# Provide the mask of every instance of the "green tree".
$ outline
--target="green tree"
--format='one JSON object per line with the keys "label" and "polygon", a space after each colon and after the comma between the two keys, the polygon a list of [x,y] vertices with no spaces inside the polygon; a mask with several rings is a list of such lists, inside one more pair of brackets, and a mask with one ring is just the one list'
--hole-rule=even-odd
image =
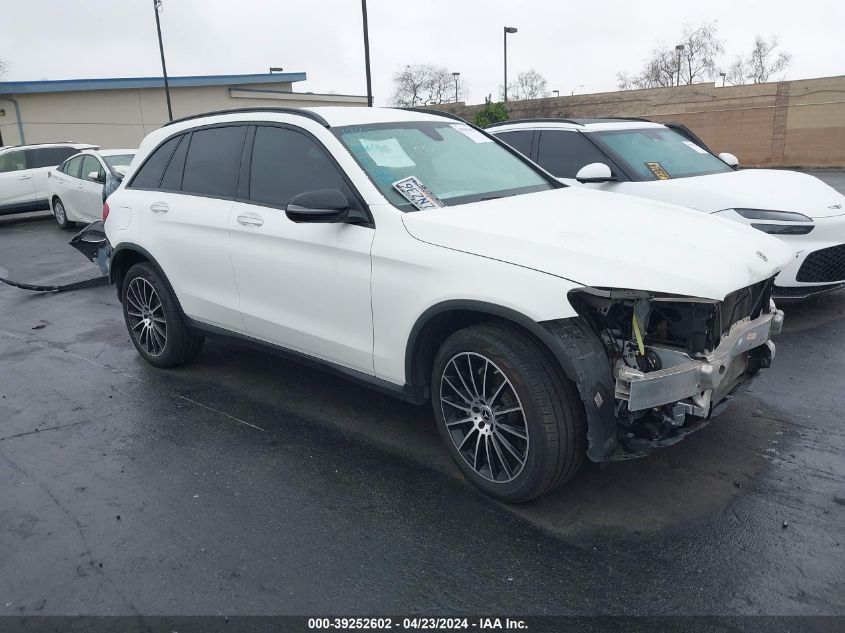
{"label": "green tree", "polygon": [[473,122],[479,127],[483,128],[491,124],[509,119],[509,114],[504,104],[500,102],[493,102],[488,99],[483,107],[476,115]]}

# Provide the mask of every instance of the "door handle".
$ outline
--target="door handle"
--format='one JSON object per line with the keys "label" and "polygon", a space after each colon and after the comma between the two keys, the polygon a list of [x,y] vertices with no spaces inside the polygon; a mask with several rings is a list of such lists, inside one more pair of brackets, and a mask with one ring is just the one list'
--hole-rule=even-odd
{"label": "door handle", "polygon": [[77,184],[77,188],[82,189],[83,187],[83,183],[81,182]]}
{"label": "door handle", "polygon": [[157,202],[150,205],[150,210],[156,213],[167,213],[169,210],[169,204],[162,202]]}
{"label": "door handle", "polygon": [[244,225],[262,226],[264,222],[260,216],[254,215],[240,215],[236,217],[239,224]]}
{"label": "door handle", "polygon": [[32,175],[23,175],[18,177],[18,180],[27,180],[32,178]]}

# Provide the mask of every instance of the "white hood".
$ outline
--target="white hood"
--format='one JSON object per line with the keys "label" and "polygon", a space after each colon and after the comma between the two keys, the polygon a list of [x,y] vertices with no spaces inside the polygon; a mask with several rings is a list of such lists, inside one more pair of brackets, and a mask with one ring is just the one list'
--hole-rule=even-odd
{"label": "white hood", "polygon": [[748,169],[704,176],[655,181],[631,183],[631,192],[646,197],[689,207],[712,213],[730,208],[747,208],[798,212],[813,218],[820,218],[845,215],[845,197],[827,184],[812,175],[786,170]]}
{"label": "white hood", "polygon": [[793,259],[794,253],[779,240],[744,225],[670,205],[634,197],[570,187],[562,189],[404,214],[403,221],[410,234],[424,242],[499,260],[562,277],[583,285],[645,290],[721,300],[729,293],[774,275]]}

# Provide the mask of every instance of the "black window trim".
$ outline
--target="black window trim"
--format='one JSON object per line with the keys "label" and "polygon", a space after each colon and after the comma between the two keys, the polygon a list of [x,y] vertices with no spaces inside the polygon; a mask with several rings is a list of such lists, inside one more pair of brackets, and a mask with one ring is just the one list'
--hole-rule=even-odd
{"label": "black window trim", "polygon": [[[186,195],[218,200],[233,201],[237,199],[237,194],[225,196],[206,194],[208,193],[186,191],[180,188],[179,190],[161,188],[161,183],[174,156],[179,147],[180,141],[175,144],[165,165],[160,179],[158,180],[159,186],[154,188],[146,187],[134,187],[133,184],[136,177],[141,171],[147,162],[162,145],[175,138],[182,136],[189,136],[187,150],[189,151],[192,138],[194,132],[209,129],[228,127],[248,127],[253,123],[246,121],[231,121],[227,122],[199,126],[180,131],[171,135],[164,139],[145,157],[144,161],[134,173],[126,188],[141,191]],[[237,193],[239,187],[240,173],[241,168],[239,164],[238,181],[235,188]],[[181,184],[184,180],[184,163],[183,168]],[[245,134],[244,144],[247,135]]]}
{"label": "black window trim", "polygon": [[[140,166],[135,171],[132,175],[131,180],[127,183],[126,188],[141,191],[163,191],[159,188],[139,187],[134,187],[134,182],[152,156],[165,144],[176,137],[181,136],[191,132],[191,130],[186,131],[182,130],[167,137],[160,142],[153,150],[149,152]],[[168,158],[158,182],[160,184],[166,171],[172,157],[178,147],[179,143],[177,142]]]}
{"label": "black window trim", "polygon": [[625,178],[623,179],[617,179],[618,183],[626,181],[635,182],[636,180],[631,177],[631,173],[610,156],[606,150],[592,139],[589,132],[585,132],[579,129],[557,128],[543,128],[537,130],[539,133],[536,139],[535,158],[539,160],[539,151],[540,137],[544,131],[561,131],[581,134],[597,151],[597,152],[605,157],[608,165],[613,172],[614,169]]}
{"label": "black window trim", "polygon": [[[227,200],[264,208],[284,210],[281,206],[249,200],[249,180],[252,152],[256,130],[258,126],[278,127],[290,130],[304,135],[316,144],[337,170],[359,204],[360,208],[369,218],[368,222],[359,222],[355,225],[371,228],[375,228],[374,217],[364,199],[325,144],[308,130],[293,124],[277,121],[244,121],[238,120],[198,126],[179,131],[164,138],[145,158],[143,162],[133,174],[132,179],[126,186],[127,189],[142,191],[195,196],[212,199]],[[172,139],[181,136],[188,136],[188,149],[189,151],[193,132],[221,127],[247,127],[242,150],[235,196],[218,196],[172,189],[162,189],[160,185],[179,146],[179,142],[175,144],[159,179],[159,187],[153,188],[132,186],[136,177],[150,158],[159,148]],[[184,180],[184,164],[182,178]]]}
{"label": "black window trim", "polygon": [[236,202],[270,209],[285,210],[283,206],[265,202],[256,201],[249,199],[251,165],[255,136],[258,127],[276,127],[289,130],[303,135],[313,141],[336,169],[358,203],[360,208],[369,218],[368,222],[357,222],[356,225],[375,229],[375,222],[372,213],[358,190],[351,181],[345,171],[340,165],[325,144],[309,131],[301,127],[288,123],[276,121],[251,121],[252,133],[247,132],[247,140],[245,144],[241,167],[241,178],[245,179],[243,186],[239,184]]}

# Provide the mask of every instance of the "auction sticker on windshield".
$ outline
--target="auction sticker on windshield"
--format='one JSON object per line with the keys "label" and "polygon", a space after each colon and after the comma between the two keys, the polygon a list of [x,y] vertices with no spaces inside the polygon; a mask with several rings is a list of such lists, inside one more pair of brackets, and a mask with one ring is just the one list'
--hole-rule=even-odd
{"label": "auction sticker on windshield", "polygon": [[361,138],[360,141],[366,152],[379,167],[400,168],[414,167],[415,163],[405,152],[399,143],[397,139],[393,138],[378,140],[369,140]]}
{"label": "auction sticker on windshield", "polygon": [[660,163],[655,161],[656,162],[645,162],[645,164],[648,168],[654,175],[657,179],[661,180],[670,179],[670,176],[662,166]]}
{"label": "auction sticker on windshield", "polygon": [[441,208],[445,206],[419,179],[414,176],[409,176],[392,183],[392,186],[404,197],[419,210]]}

